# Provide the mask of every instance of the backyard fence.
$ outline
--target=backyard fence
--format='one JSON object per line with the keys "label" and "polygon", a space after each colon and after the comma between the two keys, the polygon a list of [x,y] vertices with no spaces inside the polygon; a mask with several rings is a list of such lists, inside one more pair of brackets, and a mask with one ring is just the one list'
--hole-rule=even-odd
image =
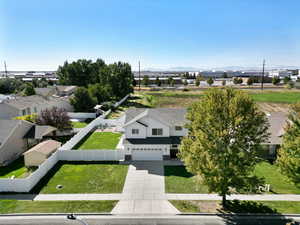
{"label": "backyard fence", "polygon": [[118,150],[77,150],[73,151],[57,151],[43,163],[35,171],[25,178],[16,178],[12,179],[8,178],[0,178],[0,192],[28,192],[47,174],[58,161],[101,161],[119,161],[124,159],[125,152]]}
{"label": "backyard fence", "polygon": [[[111,121],[105,119],[111,112],[111,110],[109,110],[104,113],[104,114],[100,116],[95,119],[85,127],[83,128],[67,142],[58,150],[70,150],[82,139],[91,132],[95,130],[99,125],[105,125],[110,123]],[[126,96],[114,105],[115,108],[119,106],[124,102],[126,101],[126,99],[131,95],[128,95]]]}
{"label": "backyard fence", "polygon": [[68,112],[68,116],[72,119],[85,119],[92,118],[96,118],[96,113],[80,113]]}

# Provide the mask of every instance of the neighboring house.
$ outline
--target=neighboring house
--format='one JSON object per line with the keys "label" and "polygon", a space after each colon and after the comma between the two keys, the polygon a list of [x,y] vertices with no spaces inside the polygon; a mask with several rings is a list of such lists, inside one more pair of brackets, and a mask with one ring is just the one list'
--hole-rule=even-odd
{"label": "neighboring house", "polygon": [[57,85],[53,86],[49,86],[44,88],[35,88],[35,90],[36,94],[47,98],[54,95],[57,96],[63,97],[67,96],[71,96],[75,91],[77,88],[77,86],[70,86]]}
{"label": "neighboring house", "polygon": [[[46,126],[36,126],[35,124],[22,120],[0,120],[0,167],[8,164],[12,161],[16,159],[31,146],[35,144],[46,136],[51,135],[57,129],[52,127]],[[39,131],[43,130],[43,132],[39,132],[39,134],[35,131]],[[34,133],[33,131],[34,128]]]}
{"label": "neighboring house", "polygon": [[38,144],[29,150],[24,153],[24,159],[25,165],[26,167],[39,166],[56,151],[61,145],[61,143],[53,140],[47,140]]}
{"label": "neighboring house", "polygon": [[37,95],[31,95],[33,96],[20,97],[16,97],[12,99],[10,99],[4,100],[0,102],[0,119],[11,119],[20,116],[29,115],[35,113],[40,113],[43,109],[54,107],[63,108],[70,112],[74,110],[72,106],[69,102],[68,99],[57,97],[45,98],[41,96]]}
{"label": "neighboring house", "polygon": [[157,108],[153,109],[139,108],[131,108],[125,112],[125,121],[124,128],[125,134],[123,140],[123,145],[125,152],[125,160],[159,160],[175,158],[178,151],[178,146],[181,140],[181,137],[187,135],[187,129],[183,127],[187,121],[185,118],[186,109],[179,109]]}
{"label": "neighboring house", "polygon": [[268,131],[270,135],[266,145],[269,145],[269,155],[272,156],[276,156],[277,150],[280,146],[282,143],[282,136],[284,135],[285,131],[285,127],[287,123],[288,119],[287,114],[282,112],[274,112],[267,114],[268,121],[270,125]]}

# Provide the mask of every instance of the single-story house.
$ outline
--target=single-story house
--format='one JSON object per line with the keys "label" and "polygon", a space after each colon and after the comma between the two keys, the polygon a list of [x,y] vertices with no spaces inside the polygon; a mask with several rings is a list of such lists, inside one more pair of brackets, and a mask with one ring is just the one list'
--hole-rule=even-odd
{"label": "single-story house", "polygon": [[47,136],[51,136],[57,129],[49,126],[38,126],[32,123],[22,120],[0,120],[0,166],[4,166],[8,164],[16,159],[24,152],[30,147],[34,145],[40,141]]}
{"label": "single-story house", "polygon": [[26,167],[39,166],[56,151],[61,145],[61,143],[54,140],[47,140],[38,144],[29,150],[24,153],[24,159],[25,165]]}

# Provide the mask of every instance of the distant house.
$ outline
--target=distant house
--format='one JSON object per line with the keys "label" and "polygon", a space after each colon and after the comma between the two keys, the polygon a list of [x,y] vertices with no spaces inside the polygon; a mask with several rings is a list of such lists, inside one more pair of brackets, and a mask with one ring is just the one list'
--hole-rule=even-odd
{"label": "distant house", "polygon": [[0,120],[0,167],[8,164],[17,158],[30,147],[43,139],[44,137],[53,135],[56,130],[57,129],[50,126],[38,126],[32,123],[26,121],[20,120]]}
{"label": "distant house", "polygon": [[41,164],[55,152],[61,145],[61,143],[53,140],[47,140],[38,144],[29,150],[24,153],[24,158],[25,166],[27,167],[38,166]]}
{"label": "distant house", "polygon": [[72,112],[73,108],[71,104],[69,103],[68,99],[55,97],[45,98],[41,96],[37,95],[33,95],[31,96],[21,97],[17,97],[10,99],[0,101],[0,119],[11,119],[20,116],[29,115],[35,113],[39,114],[38,113],[43,110],[47,108],[55,107],[67,109],[65,110]]}
{"label": "distant house", "polygon": [[58,85],[54,86],[50,86],[43,88],[35,88],[35,90],[36,94],[45,97],[49,97],[54,95],[57,96],[63,97],[70,96],[74,93],[77,88],[77,86],[69,86]]}
{"label": "distant house", "polygon": [[125,136],[123,140],[123,146],[125,151],[126,159],[139,160],[158,160],[175,158],[178,151],[178,148],[181,141],[181,137],[187,135],[187,129],[183,127],[187,121],[185,118],[186,109],[181,109],[159,108],[154,109],[140,108],[131,108],[125,112],[125,125],[124,123]]}

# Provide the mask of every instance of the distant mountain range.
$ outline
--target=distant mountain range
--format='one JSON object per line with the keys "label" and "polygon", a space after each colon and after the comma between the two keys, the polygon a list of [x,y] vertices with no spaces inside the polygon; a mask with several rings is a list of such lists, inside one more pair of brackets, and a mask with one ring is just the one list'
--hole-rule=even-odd
{"label": "distant mountain range", "polygon": [[[171,67],[166,69],[158,68],[143,68],[143,71],[191,71],[189,72],[198,71],[210,70],[223,71],[260,71],[262,70],[262,66],[225,66],[223,67],[204,67],[200,68],[194,67]],[[265,70],[267,71],[274,70],[296,69],[300,69],[300,66],[291,66],[279,65],[276,65],[272,66],[266,66]]]}

